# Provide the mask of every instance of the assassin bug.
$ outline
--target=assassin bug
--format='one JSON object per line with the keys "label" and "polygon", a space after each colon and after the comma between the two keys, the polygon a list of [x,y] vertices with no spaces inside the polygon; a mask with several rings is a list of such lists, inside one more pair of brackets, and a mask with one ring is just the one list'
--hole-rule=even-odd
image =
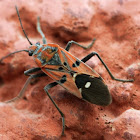
{"label": "assassin bug", "polygon": [[[60,114],[62,118],[62,135],[64,135],[65,123],[64,115],[52,98],[49,93],[48,90],[57,85],[58,84],[65,88],[67,90],[74,95],[90,103],[102,106],[106,106],[110,104],[111,104],[112,100],[111,96],[107,87],[102,77],[90,67],[86,64],[84,63],[87,61],[92,57],[96,55],[104,66],[112,79],[117,81],[126,82],[131,82],[134,80],[132,79],[128,80],[118,79],[114,77],[104,62],[99,55],[95,52],[93,52],[87,55],[87,56],[80,60],[68,52],[72,44],[75,44],[81,47],[86,49],[91,47],[96,39],[93,39],[92,43],[88,46],[86,47],[74,41],[69,41],[67,44],[65,49],[61,48],[59,45],[51,43],[52,44],[47,44],[47,42],[44,34],[41,29],[40,25],[40,21],[38,17],[37,22],[37,29],[40,34],[41,35],[43,40],[43,44],[37,43],[33,45],[28,38],[25,31],[24,31],[23,27],[17,6],[16,8],[17,14],[19,19],[22,30],[30,45],[29,49],[27,50],[21,50],[11,53],[4,57],[0,59],[0,63],[1,62],[6,58],[11,55],[22,51],[28,52],[29,56],[32,56],[38,67],[30,69],[24,72],[25,75],[29,77],[25,83],[25,84],[19,93],[16,97],[8,101],[7,102],[7,103],[12,102],[22,97],[27,86],[33,78],[45,76],[47,75],[55,81],[49,84],[44,87],[45,92],[48,96]],[[40,72],[36,74],[32,74],[35,72]]]}

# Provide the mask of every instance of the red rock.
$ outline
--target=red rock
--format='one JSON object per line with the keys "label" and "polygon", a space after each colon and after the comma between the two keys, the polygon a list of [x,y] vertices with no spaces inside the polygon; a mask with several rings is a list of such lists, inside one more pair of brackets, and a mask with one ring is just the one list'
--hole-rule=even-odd
{"label": "red rock", "polygon": [[140,111],[138,110],[133,109],[129,109],[127,110],[118,117],[112,120],[111,124],[110,125],[106,131],[107,133],[104,135],[105,139],[110,139],[115,138],[117,140],[139,140],[140,138],[140,125],[139,121],[140,117]]}
{"label": "red rock", "polygon": [[23,86],[27,78],[24,74],[24,71],[28,69],[37,66],[32,59],[26,52],[16,54],[4,60],[4,64],[0,64],[0,98],[1,102],[0,106],[0,139],[5,140],[21,139],[44,140],[69,139],[94,140],[125,140],[136,140],[140,139],[140,126],[139,121],[140,111],[140,93],[140,75],[139,60],[140,30],[139,11],[140,3],[138,0],[128,1],[118,0],[110,1],[112,0],[98,2],[85,0],[81,1],[77,1],[73,0],[69,1],[62,0],[61,2],[52,0],[50,1],[28,1],[27,3],[23,1],[16,1],[14,4],[13,1],[8,0],[6,1],[0,1],[0,5],[2,5],[0,13],[1,20],[0,25],[0,58],[11,52],[22,49],[27,49],[29,44],[23,34],[18,20],[15,8],[15,3],[18,7],[24,28],[30,38],[31,42],[35,43],[42,40],[36,30],[36,20],[37,16],[41,16],[41,26],[47,38],[48,43],[57,43],[64,48],[69,40],[74,40],[85,45],[89,44],[93,38],[96,38],[96,42],[92,48],[88,50],[85,50],[74,45],[71,49],[70,52],[79,58],[82,58],[90,52],[95,51],[99,53],[115,77],[126,79],[134,79],[134,83],[123,83],[111,80],[111,79],[99,60],[95,57],[94,57],[86,63],[94,68],[105,80],[109,88],[113,98],[112,104],[106,107],[102,107],[90,104],[66,92],[62,87],[58,86],[50,90],[51,95],[65,115],[66,123],[65,137],[60,137],[62,127],[60,114],[58,112],[43,90],[44,86],[53,81],[48,77],[43,77],[32,81],[28,87],[23,98],[16,102],[11,104],[6,104],[2,102],[11,99],[17,95]]}

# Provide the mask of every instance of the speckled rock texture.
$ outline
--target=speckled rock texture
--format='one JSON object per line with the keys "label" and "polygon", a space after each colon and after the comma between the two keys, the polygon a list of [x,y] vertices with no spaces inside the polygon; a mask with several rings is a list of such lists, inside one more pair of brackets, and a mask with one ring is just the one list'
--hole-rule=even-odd
{"label": "speckled rock texture", "polygon": [[86,63],[93,68],[105,79],[113,99],[112,104],[108,106],[103,107],[88,103],[79,99],[66,91],[60,86],[56,86],[50,90],[50,94],[64,114],[66,122],[65,136],[61,137],[62,124],[60,115],[43,90],[44,86],[53,81],[48,76],[39,78],[31,81],[25,93],[23,98],[13,103],[6,104],[4,101],[11,99],[18,95],[27,78],[24,74],[24,71],[33,67],[37,67],[32,58],[25,52],[18,53],[4,60],[0,67],[0,140],[84,140],[140,140],[140,54],[140,0],[81,0],[60,0],[32,0],[28,1],[18,0],[2,0],[0,3],[0,58],[1,58],[11,52],[23,49],[28,49],[29,44],[22,31],[19,22],[15,8],[15,4],[18,6],[22,22],[25,30],[32,43],[42,42],[42,40],[36,29],[37,16],[40,16],[42,29],[46,36],[48,43],[55,43],[64,48],[69,40],[73,40],[84,45],[88,45],[95,37],[96,41],[92,48],[87,50],[80,48],[74,44],[70,51],[70,52],[77,57],[81,59],[88,54],[93,51],[97,52],[102,58],[116,78],[129,79],[134,79],[134,83],[124,83],[112,80],[107,72],[97,57],[94,57]]}

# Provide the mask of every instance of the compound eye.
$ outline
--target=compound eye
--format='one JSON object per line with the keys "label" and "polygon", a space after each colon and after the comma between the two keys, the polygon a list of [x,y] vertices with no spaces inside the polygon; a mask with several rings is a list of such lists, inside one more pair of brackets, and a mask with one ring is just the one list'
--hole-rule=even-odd
{"label": "compound eye", "polygon": [[34,51],[33,50],[29,50],[29,56],[32,56]]}
{"label": "compound eye", "polygon": [[40,45],[40,42],[37,42],[36,45]]}

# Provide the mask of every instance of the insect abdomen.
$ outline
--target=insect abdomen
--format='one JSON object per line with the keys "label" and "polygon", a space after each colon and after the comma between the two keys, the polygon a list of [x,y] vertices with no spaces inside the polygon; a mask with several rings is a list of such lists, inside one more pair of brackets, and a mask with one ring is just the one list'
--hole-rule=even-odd
{"label": "insect abdomen", "polygon": [[85,74],[77,74],[75,78],[75,82],[78,88],[81,92],[83,99],[91,103],[98,105],[105,106],[109,105],[112,101],[112,99],[107,86],[104,84],[103,80],[99,77],[93,77],[89,75]]}

